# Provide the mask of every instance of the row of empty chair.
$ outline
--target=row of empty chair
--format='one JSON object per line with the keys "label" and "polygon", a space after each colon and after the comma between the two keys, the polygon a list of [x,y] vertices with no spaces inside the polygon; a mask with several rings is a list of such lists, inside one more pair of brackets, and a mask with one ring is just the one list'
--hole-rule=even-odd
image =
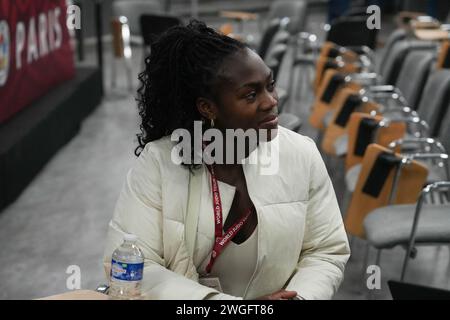
{"label": "row of empty chair", "polygon": [[366,239],[368,246],[378,249],[377,264],[379,264],[381,250],[400,245],[406,248],[401,278],[405,277],[409,258],[414,257],[417,244],[450,244],[450,172],[448,160],[450,149],[450,91],[449,42],[423,41],[413,37],[405,30],[399,29],[392,33],[379,55],[381,60],[376,61],[372,53],[358,51],[329,42],[324,44],[316,61],[316,76],[313,87],[315,96],[308,122],[320,132],[318,141],[325,156],[343,160],[345,169],[345,185],[350,199],[344,215],[346,229],[350,236]]}

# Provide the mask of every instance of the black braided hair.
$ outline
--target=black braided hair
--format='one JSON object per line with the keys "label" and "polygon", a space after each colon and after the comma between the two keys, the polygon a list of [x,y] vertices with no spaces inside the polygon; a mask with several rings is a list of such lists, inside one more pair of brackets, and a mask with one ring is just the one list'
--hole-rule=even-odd
{"label": "black braided hair", "polygon": [[200,21],[193,20],[186,26],[176,26],[171,28],[158,38],[151,47],[151,54],[145,60],[145,70],[138,75],[141,82],[137,98],[139,113],[141,120],[141,133],[137,134],[139,145],[134,152],[138,156],[147,143],[171,135],[174,130],[181,128],[188,130],[193,138],[194,121],[201,121],[202,117],[196,107],[196,101],[200,97],[216,100],[215,85],[217,81],[220,68],[225,59],[231,55],[247,47],[243,43],[217,32]]}

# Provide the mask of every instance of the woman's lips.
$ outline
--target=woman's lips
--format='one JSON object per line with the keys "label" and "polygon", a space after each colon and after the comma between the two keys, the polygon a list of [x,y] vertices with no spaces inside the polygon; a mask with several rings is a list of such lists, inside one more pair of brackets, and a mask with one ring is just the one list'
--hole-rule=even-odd
{"label": "woman's lips", "polygon": [[271,115],[263,120],[259,123],[258,127],[262,129],[276,129],[278,125],[278,116],[274,115]]}

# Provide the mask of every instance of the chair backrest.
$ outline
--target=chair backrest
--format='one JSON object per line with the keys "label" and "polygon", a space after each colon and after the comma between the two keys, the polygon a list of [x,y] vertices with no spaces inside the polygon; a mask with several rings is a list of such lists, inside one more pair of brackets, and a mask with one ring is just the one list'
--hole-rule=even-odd
{"label": "chair backrest", "polygon": [[421,119],[425,120],[428,124],[430,128],[430,135],[434,137],[438,134],[442,120],[445,114],[446,108],[448,107],[450,100],[450,70],[446,69],[442,69],[431,73],[425,86],[417,111]]}
{"label": "chair backrest", "polygon": [[288,49],[288,46],[284,43],[281,42],[271,47],[270,51],[268,51],[266,57],[265,62],[270,69],[271,67],[273,74],[273,78],[276,79],[278,78],[280,67],[283,60]]}
{"label": "chair backrest", "polygon": [[123,17],[116,17],[112,19],[111,24],[112,34],[113,42],[112,40],[113,53],[115,58],[123,58],[125,55],[125,48],[130,48],[130,40],[128,36],[128,38],[124,37],[124,33],[127,34],[123,28],[130,28],[127,24],[127,19]]}
{"label": "chair backrest", "polygon": [[271,21],[274,19],[282,19],[286,17],[290,19],[288,27],[288,31],[293,34],[299,32],[303,30],[306,24],[307,1],[303,0],[277,0],[272,2],[267,17],[267,21]]}
{"label": "chair backrest", "polygon": [[403,0],[401,4],[401,10],[404,11],[422,12],[426,12],[427,10],[427,4],[425,1],[421,0]]}
{"label": "chair backrest", "polygon": [[[422,12],[422,15],[426,15],[425,11],[426,12],[441,21],[445,21],[446,17],[448,22],[447,14],[449,13],[449,2],[446,0],[431,1],[415,0],[406,0],[399,2],[403,4],[401,10],[405,11],[409,11]],[[430,2],[434,4],[430,5]]]}
{"label": "chair backrest", "polygon": [[178,18],[173,16],[165,15],[142,14],[140,18],[141,33],[144,40],[144,45],[149,46],[154,42],[157,37],[168,29],[173,26],[181,25],[182,21]]}
{"label": "chair backrest", "polygon": [[123,16],[127,17],[129,26],[130,28],[131,34],[136,35],[140,34],[141,31],[140,26],[140,18],[142,14],[161,14],[165,12],[160,0],[115,0],[112,5],[113,16]]}
{"label": "chair backrest", "polygon": [[358,93],[356,90],[349,88],[344,88],[338,93],[340,97],[336,97],[334,103],[336,106],[333,116],[325,131],[322,141],[321,147],[322,151],[330,155],[336,155],[335,142],[341,137],[347,134],[351,116],[354,112],[367,113],[367,114],[373,111],[378,112],[380,106],[373,102],[368,100],[364,100]]}
{"label": "chair backrest", "polygon": [[338,64],[336,60],[334,59],[329,58],[325,56],[323,58],[322,56],[317,59],[316,63],[315,74],[313,85],[314,94],[317,96],[323,80],[324,80],[325,75],[327,70],[331,69],[333,70],[337,70],[338,68]]}
{"label": "chair backrest", "polygon": [[363,16],[344,16],[334,20],[331,25],[331,27],[327,35],[327,41],[330,41],[342,46],[366,46],[372,49],[376,48],[376,39],[378,31],[376,28],[372,29],[367,28],[367,17]]}
{"label": "chair backrest", "polygon": [[322,46],[320,51],[319,58],[328,58],[333,59],[338,57],[339,56],[344,62],[348,63],[352,63],[359,62],[359,55],[355,52],[344,47],[338,45],[332,42],[326,41]]}
{"label": "chair backrest", "polygon": [[393,46],[385,60],[381,62],[382,66],[380,72],[382,78],[381,82],[384,84],[395,85],[399,75],[401,69],[408,54],[413,51],[420,50],[430,51],[435,50],[436,44],[432,42],[411,40],[402,40],[396,42]]}
{"label": "chair backrest", "polygon": [[333,111],[336,106],[336,100],[339,100],[339,93],[341,89],[350,88],[356,91],[360,91],[361,87],[358,83],[344,81],[346,77],[336,70],[332,69],[325,70],[324,78],[319,88],[314,102],[311,108],[312,110],[309,120],[310,124],[314,127],[321,130],[325,129],[323,120],[327,113]]}
{"label": "chair backrest", "polygon": [[[329,41],[327,41],[322,45],[319,56],[316,61],[316,73],[313,86],[316,94],[325,71],[325,70],[330,68],[337,69],[343,72],[354,73],[358,72],[361,68],[359,64],[359,55],[353,51],[338,45]],[[335,59],[339,57],[340,63]]]}
{"label": "chair backrest", "polygon": [[351,114],[348,126],[348,144],[345,162],[346,170],[348,170],[354,166],[360,164],[363,160],[367,147],[372,143],[376,143],[381,146],[386,147],[393,141],[404,137],[406,130],[406,125],[402,122],[394,122],[386,127],[381,127],[378,125],[382,119],[380,115],[373,116],[366,113],[355,112]]}
{"label": "chair backrest", "polygon": [[399,89],[409,105],[416,106],[420,100],[421,95],[427,79],[434,56],[431,52],[421,51],[413,51],[407,55],[407,57],[402,67],[395,86]]}
{"label": "chair backrest", "polygon": [[273,38],[277,33],[280,28],[280,19],[276,18],[277,19],[272,19],[267,25],[264,30],[258,50],[258,53],[262,59],[265,59],[267,51],[268,50]]}
{"label": "chair backrest", "polygon": [[443,42],[439,51],[436,67],[438,69],[442,69],[444,68],[449,69],[450,67],[450,41],[448,40],[447,40]]}
{"label": "chair backrest", "polygon": [[[387,40],[383,49],[382,50],[380,57],[381,57],[379,62],[385,61],[387,57],[392,49],[393,45],[397,42],[406,38],[407,34],[406,30],[400,28],[391,33]],[[378,73],[380,73],[382,64],[380,63],[378,64],[379,68],[377,70]]]}
{"label": "chair backrest", "polygon": [[363,16],[368,17],[369,15],[367,12],[367,7],[363,5],[365,4],[360,2],[362,1],[356,1],[356,3],[352,3],[352,6],[343,14],[346,16]]}
{"label": "chair backrest", "polygon": [[[391,204],[412,204],[416,202],[426,180],[428,173],[426,166],[416,161],[400,166],[401,157],[388,149],[376,144],[372,144],[368,146],[363,159],[361,169],[355,189],[345,217],[345,227],[347,232],[355,236],[365,238],[363,223],[366,216],[375,209]],[[394,183],[394,178],[399,169],[401,170],[398,176],[398,180],[396,191],[391,202],[391,194]]]}
{"label": "chair backrest", "polygon": [[361,68],[360,64],[354,63],[344,63],[341,61],[338,62],[336,59],[325,57],[320,57],[316,62],[316,68],[315,77],[313,85],[314,93],[317,95],[320,88],[323,84],[324,77],[327,70],[333,69],[343,74],[356,73],[360,72]]}
{"label": "chair backrest", "polygon": [[380,68],[379,73],[383,78],[382,84],[389,84],[394,85],[396,81],[395,75],[398,75],[400,70],[408,51],[408,40],[401,40],[403,41],[398,41],[394,43],[386,56],[384,60],[380,61]]}
{"label": "chair backrest", "polygon": [[285,44],[288,45],[289,40],[291,36],[289,32],[285,30],[281,29],[279,30],[278,30],[272,38],[266,53],[266,57],[268,57],[275,46],[281,43],[281,44]]}
{"label": "chair backrest", "polygon": [[446,107],[446,112],[441,124],[438,136],[439,139],[445,148],[448,154],[449,152],[450,154],[450,102]]}

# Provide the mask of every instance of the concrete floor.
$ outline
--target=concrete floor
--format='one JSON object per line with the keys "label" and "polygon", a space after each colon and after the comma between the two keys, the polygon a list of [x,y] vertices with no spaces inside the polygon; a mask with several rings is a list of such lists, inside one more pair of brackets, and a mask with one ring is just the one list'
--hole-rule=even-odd
{"label": "concrete floor", "polygon": [[[83,124],[80,134],[67,144],[47,165],[17,201],[0,214],[0,241],[2,248],[0,255],[0,280],[1,286],[0,299],[33,299],[67,291],[66,282],[69,275],[65,272],[70,265],[78,265],[81,270],[81,288],[94,289],[105,280],[102,268],[102,256],[107,224],[111,217],[115,203],[128,169],[132,166],[135,159],[133,151],[136,144],[135,135],[138,131],[138,119],[133,95],[127,92],[124,73],[120,71],[118,89],[110,89],[110,81],[106,81],[106,95],[101,105]],[[411,262],[407,278],[412,282],[443,288],[450,288],[449,247],[428,247],[419,249],[417,258]],[[355,239],[353,243],[353,253],[346,270],[345,279],[335,299],[365,299],[370,296],[362,274],[363,259],[366,246],[363,240]],[[391,299],[386,283],[387,280],[398,278],[405,251],[401,247],[383,252],[381,263],[382,288],[373,292],[372,299]],[[298,114],[306,121],[300,132],[316,139],[317,133],[307,123],[308,110],[312,100],[309,89],[303,85],[300,96],[295,95],[286,110]],[[343,167],[341,161],[328,161],[328,168],[341,203],[343,203]],[[316,30],[324,20],[324,14],[317,13],[310,16],[308,25],[310,30]],[[111,51],[107,49],[105,55],[106,62],[105,79],[110,79]],[[134,75],[139,71],[141,54],[137,48],[134,55]],[[279,82],[280,87],[286,84],[288,78],[284,67],[284,75]],[[94,56],[90,53],[86,63],[94,62]],[[375,261],[375,253],[372,248],[371,262]],[[249,29],[252,33],[257,27],[249,25]],[[389,33],[388,29],[384,29],[382,37]]]}

